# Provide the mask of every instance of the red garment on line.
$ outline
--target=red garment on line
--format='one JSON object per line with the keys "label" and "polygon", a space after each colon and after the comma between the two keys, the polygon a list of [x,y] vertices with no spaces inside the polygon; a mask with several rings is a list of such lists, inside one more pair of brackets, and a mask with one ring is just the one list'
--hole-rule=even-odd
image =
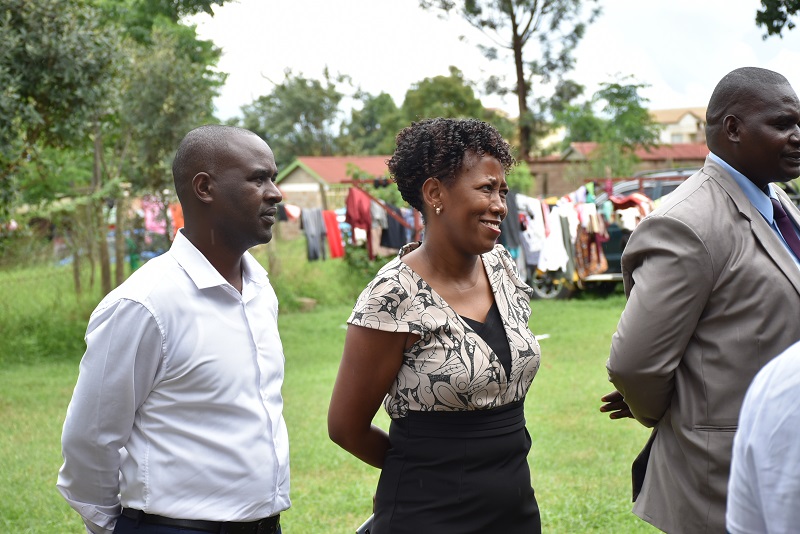
{"label": "red garment on line", "polygon": [[[372,219],[370,211],[371,201],[370,197],[362,190],[356,187],[351,187],[345,203],[346,207],[345,221],[354,228],[360,228],[365,230],[367,234],[366,244],[369,258],[370,260],[374,259],[371,242],[371,231]],[[353,240],[355,243],[355,232],[353,232]]]}
{"label": "red garment on line", "polygon": [[322,213],[326,229],[327,237],[331,258],[338,258],[344,256],[344,248],[342,242],[342,238],[336,214],[333,210],[324,210]]}

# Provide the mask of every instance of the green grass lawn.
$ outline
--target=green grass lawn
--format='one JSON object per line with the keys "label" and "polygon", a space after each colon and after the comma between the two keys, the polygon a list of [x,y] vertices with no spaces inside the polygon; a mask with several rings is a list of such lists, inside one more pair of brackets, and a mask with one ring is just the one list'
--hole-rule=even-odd
{"label": "green grass lawn", "polygon": [[[655,531],[630,513],[630,463],[646,440],[648,431],[631,420],[612,421],[598,411],[600,396],[610,390],[604,368],[611,336],[625,301],[620,294],[604,299],[582,298],[564,302],[533,302],[531,329],[541,337],[542,364],[526,402],[527,421],[533,444],[529,460],[545,533],[613,532],[618,533]],[[0,272],[0,464],[0,533],[85,533],[77,515],[63,501],[54,487],[60,462],[60,428],[77,374],[85,325],[96,298],[75,299],[69,289],[69,275],[58,269]],[[327,440],[326,413],[344,339],[344,326],[354,298],[351,278],[336,261],[308,265],[283,261],[282,267],[292,278],[278,278],[273,282],[291,287],[290,296],[302,296],[303,275],[314,269],[313,291],[322,292],[327,278],[335,295],[325,294],[312,312],[282,311],[280,326],[286,356],[285,413],[291,444],[292,508],[281,517],[286,534],[351,533],[369,514],[378,471],[356,460]],[[375,420],[388,428],[388,417],[381,411]]]}

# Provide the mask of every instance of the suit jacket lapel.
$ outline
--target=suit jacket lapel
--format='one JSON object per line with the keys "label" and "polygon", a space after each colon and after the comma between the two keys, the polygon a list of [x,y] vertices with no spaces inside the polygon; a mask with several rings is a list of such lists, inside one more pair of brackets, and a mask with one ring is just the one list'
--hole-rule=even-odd
{"label": "suit jacket lapel", "polygon": [[[708,174],[725,190],[736,206],[741,216],[749,221],[751,230],[755,238],[766,251],[769,256],[791,283],[800,297],[800,269],[792,258],[790,253],[780,241],[778,237],[760,213],[752,204],[736,182],[724,169],[708,158],[706,164],[706,170],[715,171]],[[785,209],[796,222],[800,220],[800,213],[783,192],[779,191],[781,202]]]}

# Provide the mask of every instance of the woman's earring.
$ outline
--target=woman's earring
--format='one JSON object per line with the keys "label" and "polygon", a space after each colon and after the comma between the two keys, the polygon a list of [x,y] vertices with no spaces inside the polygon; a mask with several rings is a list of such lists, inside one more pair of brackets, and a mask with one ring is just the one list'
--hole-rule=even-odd
{"label": "woman's earring", "polygon": [[437,206],[435,209],[435,211],[436,215],[440,215],[442,210],[441,206]]}

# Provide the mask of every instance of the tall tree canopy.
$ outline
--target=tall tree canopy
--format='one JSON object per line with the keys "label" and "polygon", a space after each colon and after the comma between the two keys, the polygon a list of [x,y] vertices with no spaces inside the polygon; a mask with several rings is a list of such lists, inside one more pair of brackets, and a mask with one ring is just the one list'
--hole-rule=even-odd
{"label": "tall tree canopy", "polygon": [[[493,60],[501,57],[498,49],[504,49],[513,59],[515,74],[515,82],[513,91],[516,95],[519,109],[518,138],[521,158],[526,159],[533,143],[536,119],[531,111],[534,80],[545,83],[558,78],[574,67],[573,51],[584,34],[586,25],[591,22],[601,13],[596,0],[419,0],[421,7],[448,13],[455,11],[474,27],[481,31],[491,44],[479,46],[486,57]],[[507,92],[501,78],[491,78],[487,83],[487,91]],[[536,58],[526,62],[523,53],[531,41],[537,42],[538,50],[531,55]]]}
{"label": "tall tree canopy", "polygon": [[222,5],[227,0],[93,0],[113,20],[117,21],[124,32],[129,36],[140,42],[149,43],[151,39],[153,26],[162,18],[178,24],[182,18],[188,16],[203,12],[213,16],[213,5]]}
{"label": "tall tree canopy", "polygon": [[[93,267],[99,258],[103,292],[111,289],[107,240],[109,204],[123,200],[120,183],[130,182],[136,194],[162,192],[170,182],[169,163],[176,144],[188,129],[211,119],[213,108],[212,100],[225,77],[213,69],[221,53],[211,42],[199,40],[194,27],[180,24],[179,17],[223,3],[219,0],[61,0],[7,0],[0,7],[0,191],[5,209],[14,201],[27,203],[27,214],[36,213],[59,225],[58,231],[72,247],[77,285],[79,290],[79,257],[86,252]],[[122,281],[122,233],[117,231],[117,282]],[[117,209],[116,229],[124,228],[123,210]]]}
{"label": "tall tree canopy", "polygon": [[467,117],[482,118],[484,109],[480,99],[475,96],[473,88],[465,79],[462,72],[457,68],[451,65],[448,76],[441,75],[424,79],[416,83],[406,92],[402,107],[404,117],[408,122],[426,118],[433,118],[437,117],[454,118]]}
{"label": "tall tree canopy", "polygon": [[243,117],[242,125],[265,139],[272,149],[279,168],[287,165],[300,155],[333,155],[335,146],[333,128],[339,113],[339,104],[344,95],[336,87],[336,82],[326,71],[323,81],[306,78],[302,74],[294,75],[291,70],[287,70],[283,81],[275,85],[270,93],[260,97],[250,104],[242,108]]}
{"label": "tall tree canopy", "polygon": [[[209,42],[197,41],[194,28],[174,24],[167,21],[160,21],[153,26],[149,45],[131,44],[129,50],[130,64],[121,74],[119,98],[114,104],[117,121],[113,125],[118,128],[115,137],[124,143],[115,148],[117,158],[126,157],[123,151],[127,145],[131,171],[128,179],[138,191],[154,192],[172,187],[171,159],[179,142],[188,131],[199,125],[213,121],[213,100],[224,81],[224,76],[212,69],[221,52]],[[194,60],[196,48],[207,48],[206,54],[213,59],[212,63]]]}
{"label": "tall tree canopy", "polygon": [[605,82],[589,101],[574,104],[565,103],[556,114],[557,121],[563,124],[567,131],[563,144],[564,148],[573,142],[591,141],[598,143],[598,148],[590,157],[589,173],[593,176],[618,175],[627,175],[631,173],[636,162],[635,149],[641,147],[647,148],[655,146],[658,142],[660,129],[645,106],[648,100],[639,93],[647,85],[636,83],[628,83],[630,78],[624,78],[614,82]]}
{"label": "tall tree canopy", "polygon": [[86,140],[87,126],[96,109],[97,102],[103,100],[111,78],[115,47],[111,35],[100,26],[98,12],[90,5],[80,0],[66,4],[59,0],[44,0],[33,2],[25,0],[6,0],[0,8],[0,196],[5,208],[10,200],[12,189],[11,177],[19,165],[34,159],[37,146],[65,147],[78,145]]}
{"label": "tall tree canopy", "polygon": [[765,40],[771,35],[777,35],[781,38],[783,29],[791,30],[795,27],[795,23],[789,18],[796,15],[800,9],[800,0],[761,0],[762,9],[757,10],[755,19],[758,26],[762,26],[766,32],[763,36]]}
{"label": "tall tree canopy", "polygon": [[376,155],[391,154],[394,149],[394,138],[404,122],[399,109],[389,94],[381,92],[378,96],[365,93],[358,95],[358,99],[363,103],[361,109],[353,109],[349,120],[344,121],[341,128],[341,133],[337,142],[340,149],[349,154],[365,154]]}
{"label": "tall tree canopy", "polygon": [[403,118],[405,122],[402,126],[407,125],[414,121],[424,118],[444,117],[449,118],[477,118],[493,124],[505,138],[510,139],[514,138],[514,126],[509,120],[496,111],[485,108],[480,100],[475,94],[472,83],[466,79],[461,71],[453,66],[449,66],[449,76],[441,75],[424,79],[412,85],[406,93],[401,109]]}
{"label": "tall tree canopy", "polygon": [[452,118],[477,118],[493,124],[503,136],[512,141],[515,136],[515,125],[498,111],[485,108],[473,89],[473,85],[458,68],[450,66],[448,75],[440,75],[423,79],[415,83],[407,90],[402,105],[398,109],[390,95],[383,93],[377,96],[360,93],[359,98],[363,103],[362,109],[351,111],[351,117],[342,124],[342,132],[337,141],[338,149],[347,153],[374,154],[391,154],[395,147],[395,137],[399,130],[412,122],[425,118],[443,117]]}

